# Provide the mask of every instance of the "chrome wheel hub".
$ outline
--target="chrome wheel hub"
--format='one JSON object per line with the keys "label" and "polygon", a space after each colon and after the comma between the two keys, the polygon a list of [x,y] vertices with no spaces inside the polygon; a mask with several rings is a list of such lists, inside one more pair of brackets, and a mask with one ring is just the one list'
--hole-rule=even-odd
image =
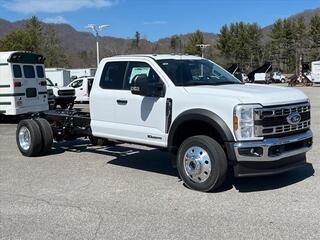
{"label": "chrome wheel hub", "polygon": [[23,126],[23,127],[20,128],[19,133],[19,143],[22,149],[26,151],[30,148],[31,140],[31,136],[30,132],[27,128]]}
{"label": "chrome wheel hub", "polygon": [[211,160],[207,152],[207,151],[202,148],[197,146],[193,146],[187,150],[184,156],[184,169],[188,177],[193,181],[199,183],[201,183],[207,180],[210,175],[211,171]]}

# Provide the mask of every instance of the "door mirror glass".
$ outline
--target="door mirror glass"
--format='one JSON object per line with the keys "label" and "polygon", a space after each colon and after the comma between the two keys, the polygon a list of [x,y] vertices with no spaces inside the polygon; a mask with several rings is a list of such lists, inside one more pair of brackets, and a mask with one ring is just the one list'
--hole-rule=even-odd
{"label": "door mirror glass", "polygon": [[133,80],[131,86],[131,90],[132,94],[150,97],[164,97],[165,93],[165,90],[164,85],[161,81],[159,82],[151,82],[146,74],[139,74],[141,75],[137,75]]}

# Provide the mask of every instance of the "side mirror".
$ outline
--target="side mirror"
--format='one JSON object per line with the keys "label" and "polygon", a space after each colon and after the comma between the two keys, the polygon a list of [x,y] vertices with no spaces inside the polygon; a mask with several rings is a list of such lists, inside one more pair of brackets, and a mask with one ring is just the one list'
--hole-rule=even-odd
{"label": "side mirror", "polygon": [[54,86],[58,86],[57,82],[56,84],[55,82]]}
{"label": "side mirror", "polygon": [[131,86],[131,90],[132,94],[150,97],[164,97],[165,95],[165,88],[163,83],[161,82],[152,82],[151,83],[146,74],[140,74],[142,75],[137,75],[133,80]]}

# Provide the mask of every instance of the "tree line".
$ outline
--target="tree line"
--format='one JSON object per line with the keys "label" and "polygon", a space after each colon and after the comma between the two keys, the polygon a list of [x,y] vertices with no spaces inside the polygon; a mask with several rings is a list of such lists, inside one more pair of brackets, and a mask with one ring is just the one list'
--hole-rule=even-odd
{"label": "tree line", "polygon": [[[201,44],[210,44],[210,48],[206,49],[205,56],[224,66],[234,63],[237,63],[243,70],[247,72],[261,65],[265,62],[272,62],[274,68],[287,73],[293,73],[297,71],[301,55],[306,62],[320,59],[320,16],[312,16],[311,21],[306,21],[303,17],[284,19],[279,19],[273,24],[271,28],[263,29],[256,23],[237,22],[222,26],[216,40],[212,42],[205,42],[204,33],[199,30],[193,33],[187,38],[177,35],[170,38],[166,46],[162,46],[159,42],[151,43],[141,36],[140,32],[137,31],[133,37],[130,46],[126,49],[114,49],[111,52],[107,45],[100,50],[103,57],[113,55],[117,52],[124,53],[184,53],[201,56],[201,49],[196,45]],[[70,61],[70,52],[63,48],[60,40],[51,25],[45,25],[39,21],[37,17],[31,17],[26,23],[25,27],[21,30],[13,31],[0,40],[0,51],[13,50],[23,50],[32,51],[43,54],[46,58],[46,66],[51,67],[66,67],[71,66]],[[81,59],[84,65],[94,65],[94,51],[89,49],[79,53],[79,59]]]}
{"label": "tree line", "polygon": [[[220,64],[225,65],[235,63],[241,66],[245,71],[249,71],[261,65],[266,62],[271,62],[275,69],[288,73],[294,73],[298,71],[300,56],[307,62],[319,60],[320,56],[320,16],[315,15],[308,24],[303,17],[277,20],[267,34],[263,34],[263,29],[256,23],[251,24],[242,22],[231,23],[230,25],[224,25],[221,29],[216,43],[211,51],[215,49],[219,51],[212,56],[209,51],[209,57],[218,58],[220,55]],[[203,43],[203,36],[201,36],[201,32],[197,31],[189,38],[189,42],[185,48],[185,53],[195,54],[199,55],[200,50],[195,48],[196,44]]]}
{"label": "tree line", "polygon": [[9,33],[2,39],[0,39],[0,51],[7,51],[22,50],[35,52],[44,55],[46,59],[46,66],[51,67],[68,67],[69,63],[68,58],[54,30],[51,26],[47,26],[44,29],[43,23],[39,21],[37,17],[33,16],[26,22],[25,27],[21,30],[13,31]]}

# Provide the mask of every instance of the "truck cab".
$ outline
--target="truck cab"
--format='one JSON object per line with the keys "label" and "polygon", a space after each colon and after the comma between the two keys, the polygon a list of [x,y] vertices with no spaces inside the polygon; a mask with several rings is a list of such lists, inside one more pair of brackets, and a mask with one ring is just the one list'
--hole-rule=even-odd
{"label": "truck cab", "polygon": [[[48,120],[47,129],[52,129],[51,136],[57,140],[87,136],[91,139],[103,139],[147,145],[166,150],[174,154],[179,175],[189,188],[201,191],[208,191],[216,189],[222,185],[230,169],[236,177],[260,176],[276,174],[288,171],[306,164],[305,153],[311,149],[313,136],[310,127],[311,111],[309,99],[301,90],[284,87],[243,83],[214,62],[200,57],[179,55],[128,55],[108,58],[102,60],[97,70],[90,96],[90,113],[71,111],[46,112],[42,116]],[[20,151],[27,156],[39,154],[31,150],[22,150],[23,144],[19,142],[20,130],[28,123],[20,123],[17,132],[17,141]],[[37,139],[31,142],[40,144],[41,140]]]}

